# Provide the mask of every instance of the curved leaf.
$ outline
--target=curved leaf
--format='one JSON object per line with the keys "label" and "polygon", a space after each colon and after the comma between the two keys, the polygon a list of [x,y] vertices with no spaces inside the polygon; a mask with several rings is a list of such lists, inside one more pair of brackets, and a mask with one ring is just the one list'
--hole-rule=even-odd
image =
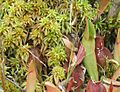
{"label": "curved leaf", "polygon": [[82,44],[79,46],[79,49],[77,55],[77,65],[79,65],[82,61],[85,56],[85,49]]}
{"label": "curved leaf", "polygon": [[66,37],[67,38],[62,38],[62,39],[64,43],[67,48],[73,51],[76,51],[78,49],[76,48],[75,48],[72,42]]}
{"label": "curved leaf", "polygon": [[96,82],[96,83],[91,80],[89,80],[86,88],[86,92],[106,92],[106,90],[104,86],[101,82]]}
{"label": "curved leaf", "polygon": [[62,92],[57,88],[59,87],[56,87],[53,83],[49,82],[45,82],[45,85],[47,89],[47,92]]}
{"label": "curved leaf", "polygon": [[88,19],[86,17],[86,29],[84,33],[83,40],[82,38],[82,43],[86,50],[86,55],[83,61],[84,64],[86,69],[87,69],[89,75],[92,80],[94,80],[98,81],[98,73],[96,60],[95,51],[95,38],[96,34],[93,23]]}
{"label": "curved leaf", "polygon": [[105,63],[106,60],[106,56],[108,59],[112,59],[112,55],[110,51],[108,51],[110,50],[105,47],[104,46],[104,41],[103,37],[99,36],[96,36],[95,43],[96,44],[95,49],[96,56],[97,62],[99,65],[103,67],[104,66],[105,66],[106,61]]}
{"label": "curved leaf", "polygon": [[117,62],[118,60],[119,65],[120,63],[120,29],[119,27],[118,32],[115,44],[114,51],[114,58]]}

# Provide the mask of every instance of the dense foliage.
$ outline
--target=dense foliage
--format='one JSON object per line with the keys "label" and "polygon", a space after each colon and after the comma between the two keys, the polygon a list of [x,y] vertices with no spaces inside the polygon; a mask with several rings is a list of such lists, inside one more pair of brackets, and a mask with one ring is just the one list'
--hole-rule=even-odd
{"label": "dense foliage", "polygon": [[[87,17],[90,21],[94,21],[94,25],[96,33],[104,37],[105,45],[112,52],[114,48],[114,45],[117,33],[117,30],[120,26],[119,22],[120,20],[120,14],[119,14],[113,18],[108,18],[108,13],[112,6],[110,2],[104,13],[95,21],[93,20],[97,14],[97,10],[99,6],[97,0],[92,6],[91,1],[93,0],[75,0],[71,2],[69,0],[0,0],[0,52],[1,52],[0,56],[1,72],[2,72],[0,76],[4,75],[5,81],[5,85],[7,92],[20,92],[26,89],[26,83],[29,65],[31,58],[34,62],[37,72],[37,83],[35,88],[37,92],[41,92],[45,90],[44,81],[50,81],[56,85],[67,78],[67,73],[66,75],[65,70],[63,67],[66,62],[68,62],[68,58],[64,44],[62,38],[67,36],[76,48],[78,46],[77,42],[83,38],[83,33],[85,29],[86,23],[86,19]],[[106,76],[110,78],[115,70],[113,66],[112,68],[109,62],[106,68],[102,67],[103,71],[98,72],[100,78],[103,74],[105,70]],[[90,78],[86,72],[85,78],[87,83]],[[2,84],[0,80],[0,88]],[[72,2],[72,10],[71,8],[71,4]]]}

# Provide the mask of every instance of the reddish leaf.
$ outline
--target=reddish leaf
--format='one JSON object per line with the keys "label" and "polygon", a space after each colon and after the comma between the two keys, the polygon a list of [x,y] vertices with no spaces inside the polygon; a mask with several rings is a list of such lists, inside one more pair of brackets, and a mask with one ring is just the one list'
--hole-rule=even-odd
{"label": "reddish leaf", "polygon": [[104,45],[104,41],[103,37],[99,36],[96,36],[95,42],[96,42],[95,46],[96,44],[96,49],[103,49]]}
{"label": "reddish leaf", "polygon": [[109,59],[112,59],[112,55],[109,49],[105,47],[103,49],[105,56],[106,57]]}
{"label": "reddish leaf", "polygon": [[104,86],[101,82],[96,82],[96,83],[91,80],[89,80],[86,88],[86,92],[106,92],[106,90]]}
{"label": "reddish leaf", "polygon": [[109,92],[113,92],[113,88],[112,81],[109,88]]}
{"label": "reddish leaf", "polygon": [[84,69],[79,65],[77,66],[76,67],[73,72],[72,75],[72,76],[74,79],[74,84],[73,85],[77,88],[78,87],[83,83],[84,79]]}
{"label": "reddish leaf", "polygon": [[105,61],[104,52],[103,50],[95,50],[97,62],[100,66],[104,66],[105,65]]}
{"label": "reddish leaf", "polygon": [[37,81],[35,69],[33,61],[32,60],[29,64],[28,72],[27,79],[26,92],[34,92],[35,91],[36,79]]}
{"label": "reddish leaf", "polygon": [[96,36],[95,43],[95,50],[97,62],[99,65],[104,66],[105,62],[105,58],[103,49],[104,47],[104,41],[103,37],[99,36]]}
{"label": "reddish leaf", "polygon": [[69,81],[69,82],[67,86],[66,92],[70,92],[71,89],[73,85],[73,81],[74,81],[72,77]]}
{"label": "reddish leaf", "polygon": [[[81,45],[80,44],[79,50],[77,55],[77,59],[76,60],[76,56],[74,52],[72,54],[72,60],[73,64],[76,66],[74,66],[75,68],[72,73],[71,78],[67,86],[67,88],[66,92],[68,92],[72,89],[71,88],[75,87],[73,88],[77,91],[75,92],[79,92],[80,90],[79,86],[80,87],[83,83],[84,79],[84,69],[79,65],[82,61],[84,57],[85,53],[85,50],[83,46]],[[68,63],[66,63],[65,62],[64,67],[67,73],[68,71]],[[75,64],[74,63],[77,63],[77,65]]]}
{"label": "reddish leaf", "polygon": [[84,69],[79,65],[77,66],[76,67],[73,72],[71,76],[71,79],[68,84],[67,88],[67,92],[68,92],[73,88],[76,90],[79,90],[77,91],[74,92],[79,92],[80,90],[77,89],[83,84],[84,80]]}
{"label": "reddish leaf", "polygon": [[112,55],[109,50],[105,47],[104,46],[104,40],[101,36],[97,36],[96,39],[95,43],[96,42],[95,50],[97,62],[100,66],[104,66],[105,65],[106,57],[109,59],[113,58],[112,57]]}
{"label": "reddish leaf", "polygon": [[104,66],[106,62],[105,63],[106,59],[106,58],[111,59],[112,58],[112,54],[110,52],[107,48],[103,47],[103,49],[95,49],[97,62],[100,66]]}
{"label": "reddish leaf", "polygon": [[59,88],[54,85],[53,83],[49,82],[45,82],[45,87],[46,85],[47,91],[45,92],[61,92]]}
{"label": "reddish leaf", "polygon": [[[82,61],[85,55],[85,50],[82,44],[81,44],[78,51],[77,56],[76,56],[75,52],[69,49],[69,50],[66,48],[68,56],[68,60],[69,62],[70,57],[72,61],[71,68],[72,69],[73,68],[74,70],[71,70],[71,73],[72,71],[71,78],[72,79],[70,79],[68,84],[67,87],[66,92],[69,92],[71,89],[72,88],[74,87],[75,90],[78,90],[78,91],[75,92],[79,92],[80,90],[77,89],[81,86],[79,85],[82,85],[84,80],[84,75],[83,68],[79,65]],[[67,63],[64,64],[65,71],[68,73],[68,61]],[[73,66],[74,67],[76,68],[74,69]]]}
{"label": "reddish leaf", "polygon": [[82,44],[79,46],[79,49],[77,55],[77,65],[79,65],[82,61],[85,56],[85,49]]}

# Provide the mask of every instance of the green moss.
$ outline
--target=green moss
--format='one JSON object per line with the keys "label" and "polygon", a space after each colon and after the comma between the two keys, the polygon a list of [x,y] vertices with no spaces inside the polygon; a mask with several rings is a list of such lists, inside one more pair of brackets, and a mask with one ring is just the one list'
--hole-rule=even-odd
{"label": "green moss", "polygon": [[57,66],[55,66],[52,70],[52,74],[54,77],[54,78],[56,85],[59,81],[64,79],[65,77],[65,73],[63,67]]}
{"label": "green moss", "polygon": [[55,46],[57,47],[52,47],[51,50],[49,50],[47,54],[48,58],[48,65],[50,66],[54,66],[59,65],[63,62],[64,62],[66,58],[66,54],[64,49],[63,46],[59,45]]}
{"label": "green moss", "polygon": [[[73,22],[76,17],[75,23],[72,27],[70,24],[70,4],[69,0],[0,0],[0,37],[2,38],[2,50],[0,49],[0,59],[4,58],[1,56],[1,52],[3,49],[5,61],[5,76],[14,79],[20,86],[21,84],[26,82],[27,68],[29,60],[29,52],[26,50],[33,48],[33,47],[38,48],[39,56],[40,60],[46,64],[47,68],[43,67],[40,67],[42,74],[40,74],[41,77],[43,81],[46,80],[46,76],[50,76],[51,81],[56,82],[61,81],[65,79],[64,69],[62,68],[65,61],[66,63],[67,59],[67,55],[66,55],[64,46],[62,40],[63,35],[71,35],[71,33],[75,33],[77,35],[76,39],[77,38],[79,33],[81,40],[83,35],[82,35],[85,28],[85,17],[87,17],[92,20],[96,15],[97,10],[97,6],[93,7],[89,4],[91,0],[73,0],[72,15],[72,20]],[[108,36],[106,35],[110,35],[108,30],[112,30],[116,29],[119,25],[118,23],[113,21],[115,19],[109,20],[105,19],[107,15],[108,11],[106,11],[95,24],[97,30],[100,35],[106,36],[107,36],[105,41],[106,41],[105,46],[107,47],[111,47],[111,43],[109,42],[112,42],[112,49],[113,47],[113,42],[115,41],[107,41],[109,37],[110,39],[114,37]],[[11,91],[13,89],[12,87],[8,87],[10,91],[8,91],[11,92],[18,92],[16,91]],[[70,38],[76,43],[74,39],[76,37]],[[53,79],[53,75],[55,75],[54,80]],[[119,21],[119,15],[117,20]],[[25,88],[25,84],[23,87]],[[1,60],[0,63],[1,65]],[[39,71],[39,66],[38,69]],[[59,71],[60,68],[60,73]]]}
{"label": "green moss", "polygon": [[6,92],[21,92],[21,90],[18,90],[20,89],[15,86],[15,85],[10,82],[6,80],[5,82],[5,86]]}

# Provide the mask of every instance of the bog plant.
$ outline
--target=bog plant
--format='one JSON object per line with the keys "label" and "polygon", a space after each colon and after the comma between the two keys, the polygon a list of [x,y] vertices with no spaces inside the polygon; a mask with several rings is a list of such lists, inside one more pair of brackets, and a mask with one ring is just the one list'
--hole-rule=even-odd
{"label": "bog plant", "polygon": [[[92,52],[93,49],[94,51],[95,41],[95,35],[94,37],[92,36],[97,34],[91,32],[98,30],[97,31],[97,33],[101,33],[99,34],[103,36],[109,35],[109,34],[108,30],[112,28],[114,29],[118,27],[118,23],[116,22],[114,26],[113,20],[104,20],[104,15],[106,18],[108,10],[107,12],[100,17],[98,21],[94,24],[92,22],[97,12],[98,4],[97,2],[93,8],[90,3],[91,0],[76,0],[72,2],[72,9],[70,8],[70,4],[71,4],[70,0],[0,0],[0,65],[1,63],[0,70],[1,68],[0,74],[1,72],[0,79],[1,75],[5,75],[5,85],[7,92],[18,92],[22,91],[26,89],[26,84],[27,75],[29,74],[28,70],[31,57],[32,54],[33,58],[32,58],[34,62],[38,61],[42,62],[40,66],[34,65],[36,66],[36,70],[40,71],[40,74],[35,74],[38,76],[39,75],[41,79],[40,78],[41,81],[37,80],[36,86],[36,90],[37,92],[45,90],[44,82],[46,81],[50,81],[56,84],[57,84],[62,81],[65,80],[67,75],[63,66],[67,61],[68,64],[68,58],[62,38],[66,36],[73,40],[73,43],[76,43],[76,38],[77,37],[80,37],[84,46],[86,49],[87,54],[89,54],[89,50],[93,55],[94,57],[89,56],[85,58],[84,63],[90,77],[94,80],[98,80],[98,76],[97,65],[98,64],[94,63],[93,71],[89,69],[91,69],[88,62],[89,60],[97,62],[96,61],[95,56]],[[84,34],[86,23],[85,19],[87,18],[91,25],[89,26],[87,32],[86,30]],[[108,43],[106,46],[113,50],[113,44],[110,48],[109,46],[112,44]],[[90,36],[94,39],[86,39],[87,36]],[[74,37],[71,36],[72,32],[76,37]],[[88,43],[90,43],[89,49],[88,47]],[[36,54],[37,52],[38,56],[36,58]],[[95,72],[97,75],[92,74]],[[1,79],[0,80],[0,87],[1,85]],[[118,22],[119,20],[119,16],[117,20]],[[1,71],[4,70],[3,74]],[[70,18],[71,15],[71,20]],[[94,29],[93,26],[95,27]],[[92,28],[91,27],[92,24]]]}

